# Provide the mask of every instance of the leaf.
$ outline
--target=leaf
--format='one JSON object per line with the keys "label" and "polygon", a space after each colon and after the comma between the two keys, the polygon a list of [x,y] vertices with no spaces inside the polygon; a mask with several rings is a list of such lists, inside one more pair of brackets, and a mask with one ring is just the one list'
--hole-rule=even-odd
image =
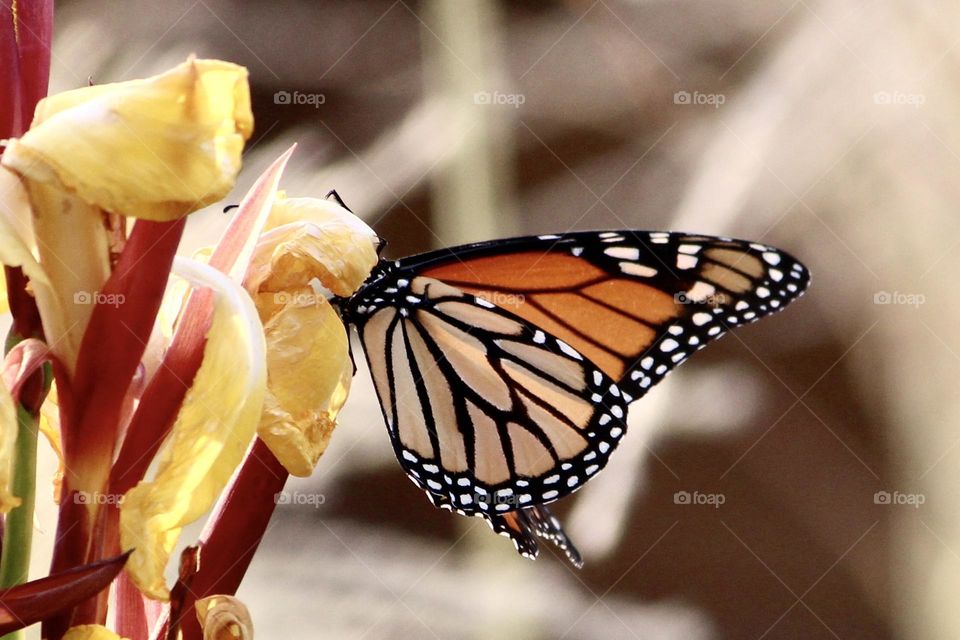
{"label": "leaf", "polygon": [[0,591],[0,634],[6,634],[54,616],[92,597],[107,587],[122,569],[130,552],[112,558],[85,565],[57,574]]}

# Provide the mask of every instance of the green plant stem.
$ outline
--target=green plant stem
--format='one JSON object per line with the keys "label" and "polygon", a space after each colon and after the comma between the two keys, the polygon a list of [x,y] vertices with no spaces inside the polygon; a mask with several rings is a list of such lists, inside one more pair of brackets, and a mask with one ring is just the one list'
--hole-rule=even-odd
{"label": "green plant stem", "polygon": [[[31,553],[35,500],[37,445],[39,417],[33,415],[22,406],[18,406],[18,431],[14,459],[12,493],[21,499],[22,503],[7,514],[3,534],[2,559],[0,557],[0,588],[6,588],[27,582]],[[24,636],[22,630],[3,636],[3,640],[21,640]]]}

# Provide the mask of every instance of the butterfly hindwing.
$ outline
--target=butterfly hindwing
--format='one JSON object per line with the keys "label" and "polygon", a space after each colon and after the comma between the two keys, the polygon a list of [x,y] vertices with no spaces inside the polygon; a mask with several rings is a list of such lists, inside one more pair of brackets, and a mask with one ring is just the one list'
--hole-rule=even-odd
{"label": "butterfly hindwing", "polygon": [[626,403],[617,384],[565,343],[492,304],[430,278],[416,276],[411,279],[386,277],[382,287],[372,287],[356,300],[353,312],[398,459],[414,482],[424,490],[446,498],[461,513],[494,515],[551,502],[572,492],[603,467],[625,430]]}
{"label": "butterfly hindwing", "polygon": [[[480,513],[473,514],[484,519],[495,533],[510,538],[519,554],[530,559],[536,559],[539,554],[539,545],[537,539],[541,538],[551,543],[559,549],[573,566],[580,569],[583,564],[582,557],[563,529],[559,521],[545,505],[536,505],[501,514],[491,515]],[[426,491],[428,498],[435,507],[446,510],[462,512],[455,508],[448,498]]]}

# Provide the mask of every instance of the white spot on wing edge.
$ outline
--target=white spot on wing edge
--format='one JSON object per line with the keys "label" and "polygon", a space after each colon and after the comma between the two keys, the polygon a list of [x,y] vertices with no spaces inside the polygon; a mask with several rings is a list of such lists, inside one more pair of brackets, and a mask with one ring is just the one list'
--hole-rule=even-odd
{"label": "white spot on wing edge", "polygon": [[685,254],[678,254],[677,256],[676,265],[678,269],[688,269],[696,267],[698,263],[698,258],[694,256]]}
{"label": "white spot on wing edge", "polygon": [[666,352],[670,352],[677,348],[679,345],[677,341],[672,339],[673,338],[669,338],[662,341],[660,345],[661,351]]}
{"label": "white spot on wing edge", "polygon": [[701,326],[709,322],[713,318],[710,314],[703,312],[696,312],[692,317],[694,324],[698,326]]}
{"label": "white spot on wing edge", "polygon": [[771,265],[778,265],[781,260],[781,255],[775,252],[764,252],[763,257],[764,261]]}
{"label": "white spot on wing edge", "polygon": [[561,340],[556,340],[557,345],[564,353],[577,360],[582,360],[582,357],[575,349],[565,342]]}
{"label": "white spot on wing edge", "polygon": [[697,281],[687,292],[687,296],[691,301],[700,302],[717,292],[714,286],[704,281]]}
{"label": "white spot on wing edge", "polygon": [[605,255],[621,260],[637,260],[640,256],[640,252],[639,248],[618,246],[619,247],[609,247],[604,250]]}
{"label": "white spot on wing edge", "polygon": [[642,264],[631,262],[620,262],[618,265],[621,271],[626,274],[641,277],[652,277],[658,274],[657,269]]}

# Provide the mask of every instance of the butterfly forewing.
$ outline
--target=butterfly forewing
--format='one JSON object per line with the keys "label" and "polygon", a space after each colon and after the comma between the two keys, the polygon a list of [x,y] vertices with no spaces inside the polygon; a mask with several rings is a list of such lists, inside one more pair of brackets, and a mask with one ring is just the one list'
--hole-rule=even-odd
{"label": "butterfly forewing", "polygon": [[810,277],[802,265],[786,253],[765,245],[732,239],[663,232],[607,231],[521,238],[438,251],[414,258],[419,272],[489,300],[568,343],[618,383],[633,401],[691,354],[736,325],[752,321],[781,309],[805,290]]}
{"label": "butterfly forewing", "polygon": [[416,485],[447,500],[457,511],[493,515],[550,502],[568,494],[601,469],[624,432],[625,402],[616,383],[567,344],[493,304],[428,277],[397,278],[388,275],[356,299],[353,313],[398,458]]}

